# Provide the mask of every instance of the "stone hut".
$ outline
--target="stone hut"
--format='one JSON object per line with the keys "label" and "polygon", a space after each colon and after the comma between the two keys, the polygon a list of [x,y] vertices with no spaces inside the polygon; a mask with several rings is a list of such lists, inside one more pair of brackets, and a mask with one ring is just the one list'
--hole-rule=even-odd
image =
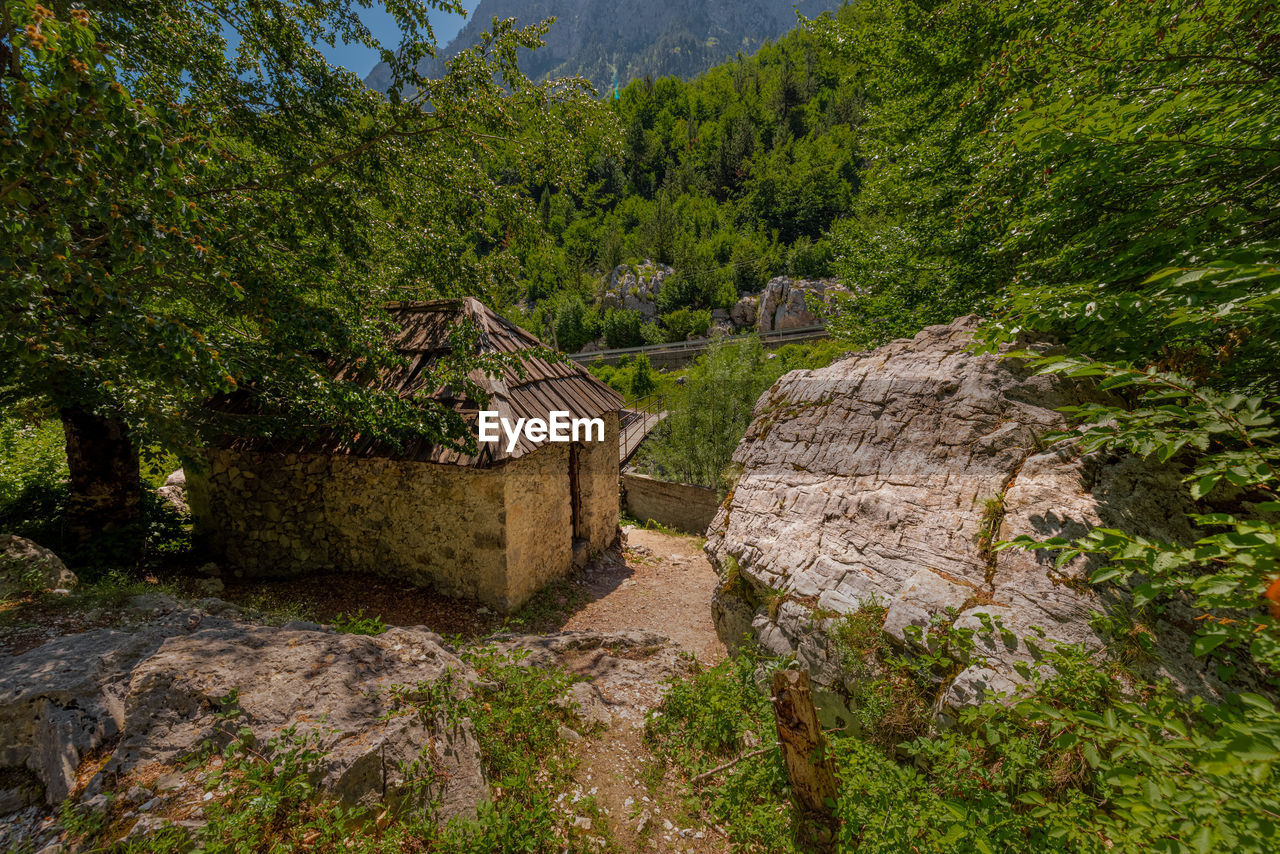
{"label": "stone hut", "polygon": [[[433,587],[450,596],[477,599],[500,610],[516,610],[538,589],[615,541],[619,518],[619,413],[623,399],[576,364],[526,358],[522,377],[512,370],[497,378],[476,370],[470,378],[488,392],[488,409],[506,419],[549,418],[556,411],[604,421],[603,439],[596,433],[577,442],[532,441],[526,435],[509,451],[507,441],[479,444],[476,456],[425,443],[395,452],[363,445],[334,446],[321,442],[284,447],[241,438],[212,449],[203,474],[188,477],[192,511],[203,540],[240,576],[278,577],[337,571],[367,573]],[[394,342],[408,361],[404,376],[390,378],[395,387],[412,393],[414,378],[449,349],[450,333],[466,317],[476,325],[480,351],[512,353],[546,346],[534,336],[470,298],[396,304],[390,308],[401,329]],[[477,405],[437,395],[437,399],[460,411],[477,430]]]}

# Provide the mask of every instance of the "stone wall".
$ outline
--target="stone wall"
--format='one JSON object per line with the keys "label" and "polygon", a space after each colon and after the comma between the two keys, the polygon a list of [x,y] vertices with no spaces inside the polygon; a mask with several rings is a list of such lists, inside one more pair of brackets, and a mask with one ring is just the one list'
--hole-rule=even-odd
{"label": "stone wall", "polygon": [[584,443],[578,449],[578,485],[580,497],[579,519],[575,535],[586,540],[592,553],[603,551],[613,542],[617,532],[619,521],[619,415],[615,412],[604,415],[605,427],[604,442]]}
{"label": "stone wall", "polygon": [[543,585],[569,572],[572,564],[572,517],[569,481],[569,444],[548,444],[536,452],[506,465],[504,514],[507,543],[505,588],[500,595],[484,601],[502,610],[515,610]]}
{"label": "stone wall", "polygon": [[502,469],[484,470],[416,462],[320,455],[284,455],[217,450],[210,452],[207,470],[198,477],[188,476],[198,528],[212,550],[224,557],[230,567],[242,575],[277,577],[343,570],[362,571],[431,585],[451,596],[499,599],[506,585],[505,476]]}
{"label": "stone wall", "polygon": [[642,523],[650,520],[674,529],[700,535],[704,534],[718,511],[720,502],[715,490],[661,480],[638,474],[626,473],[620,478],[626,511]]}
{"label": "stone wall", "polygon": [[[518,608],[542,585],[567,573],[572,565],[572,513],[568,444],[549,444],[534,453],[489,470],[377,458],[295,454],[286,455],[222,450],[211,451],[204,472],[188,474],[188,492],[198,531],[210,548],[240,575],[282,577],[337,571],[365,572],[433,587],[450,596],[478,599],[502,611]],[[583,445],[578,453],[582,514],[579,526],[592,551],[601,551],[613,540],[618,524],[618,420],[615,412],[607,416],[605,441]]]}

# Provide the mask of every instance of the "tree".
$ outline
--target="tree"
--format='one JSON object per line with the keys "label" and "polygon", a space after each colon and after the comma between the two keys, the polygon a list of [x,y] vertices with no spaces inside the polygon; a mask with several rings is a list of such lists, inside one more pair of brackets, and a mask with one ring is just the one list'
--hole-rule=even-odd
{"label": "tree", "polygon": [[636,358],[632,367],[632,372],[630,384],[630,394],[633,399],[640,399],[653,393],[657,386],[652,369],[649,358],[646,354],[640,353]]}
{"label": "tree", "polygon": [[[1078,377],[1110,392],[1105,400],[1068,408],[1074,428],[1066,435],[1082,453],[1139,456],[1183,474],[1194,538],[1190,543],[1099,526],[1080,536],[997,544],[1041,551],[1046,566],[1089,554],[1097,564],[1091,582],[1144,614],[1152,626],[1191,612],[1197,635],[1189,645],[1204,671],[1232,684],[1272,683],[1280,669],[1280,379],[1280,187],[1275,105],[1280,98],[1280,8],[1257,0],[1043,0],[986,4],[871,0],[861,5],[870,22],[863,31],[841,31],[831,46],[863,56],[875,147],[900,140],[865,176],[861,208],[876,198],[875,217],[848,224],[833,236],[840,269],[866,272],[867,290],[837,331],[856,339],[913,331],[924,321],[947,318],[958,296],[990,314],[983,345],[1011,344],[1029,333],[1051,333],[1062,345],[1052,356],[1021,353],[1029,370]],[[1096,709],[1074,691],[1063,709],[1037,698],[1028,702],[1037,719],[1078,744],[1110,794],[1096,834],[1123,849],[1125,833],[1155,829],[1170,850],[1265,849],[1275,832],[1273,769],[1280,752],[1280,720],[1272,697],[1249,693],[1210,702],[1155,688]],[[983,13],[999,21],[976,42],[962,37]],[[929,110],[908,110],[910,92],[930,93]],[[859,329],[870,309],[884,309],[879,330]],[[1122,633],[1105,654],[1122,656],[1133,635]],[[1215,806],[1188,821],[1186,804]],[[940,114],[947,122],[932,128],[917,125]]]}
{"label": "tree", "polygon": [[558,293],[550,302],[548,308],[548,320],[551,330],[551,343],[563,352],[574,353],[580,350],[600,334],[599,318],[588,308],[578,293],[571,291]]}
{"label": "tree", "polygon": [[775,380],[772,372],[766,369],[765,351],[756,337],[743,339],[714,339],[704,356],[700,357],[688,374],[685,386],[672,401],[664,427],[652,450],[654,459],[666,475],[683,482],[710,487],[726,487],[726,474],[735,451],[750,422],[755,404],[760,395]]}
{"label": "tree", "polygon": [[[63,416],[73,494],[66,524],[73,540],[135,527],[140,509],[139,444],[158,441],[188,451],[226,426],[201,404],[213,395],[253,390],[262,416],[233,428],[278,436],[327,428],[396,440],[410,434],[451,442],[463,434],[456,417],[367,385],[395,357],[387,345],[386,299],[486,292],[515,279],[517,264],[507,247],[537,230],[536,209],[523,187],[572,183],[581,169],[577,140],[594,129],[597,107],[581,85],[560,82],[534,86],[516,67],[516,49],[537,47],[546,25],[520,29],[497,21],[482,44],[450,60],[445,78],[425,81],[413,69],[418,58],[435,49],[426,11],[460,6],[453,0],[387,3],[405,36],[395,52],[374,40],[348,0],[282,0],[266,8],[228,1],[107,4],[55,11],[27,0],[4,0],[0,53],[0,204],[3,208],[0,284],[4,317],[0,337],[0,403],[35,397]],[[375,47],[391,63],[396,87],[388,97],[369,91],[352,73],[329,65],[313,44],[340,38]],[[441,381],[464,386],[465,358],[441,370]],[[495,162],[506,156],[516,179],[497,182]],[[223,31],[234,30],[239,46],[227,51]]]}

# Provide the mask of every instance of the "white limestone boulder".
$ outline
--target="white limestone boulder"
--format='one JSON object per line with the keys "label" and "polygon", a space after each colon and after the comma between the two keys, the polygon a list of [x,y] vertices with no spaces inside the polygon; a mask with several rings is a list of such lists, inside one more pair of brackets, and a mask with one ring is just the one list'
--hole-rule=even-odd
{"label": "white limestone boulder", "polygon": [[[978,630],[972,662],[940,689],[940,716],[980,699],[979,684],[1006,692],[1021,684],[1017,664],[1034,656],[1021,639],[1044,633],[1046,647],[1054,641],[1100,647],[1104,641],[1091,627],[1091,615],[1115,609],[1117,596],[1088,584],[1094,565],[1081,557],[1055,570],[1048,554],[1012,549],[994,552],[988,544],[1026,534],[1041,539],[1076,536],[1099,524],[1178,542],[1193,538],[1180,472],[1129,458],[1082,458],[1071,446],[1044,447],[1041,436],[1066,425],[1057,408],[1097,395],[1087,386],[1059,377],[1031,375],[1018,360],[969,352],[976,319],[968,316],[818,370],[787,373],[758,401],[751,426],[733,458],[743,472],[709,531],[706,552],[728,581],[713,602],[720,637],[732,647],[745,633],[773,652],[806,658],[818,679],[839,680],[825,632],[832,620],[871,604],[887,608],[884,632],[905,649],[918,634],[954,625]],[[1149,668],[1187,692],[1212,695],[1226,688],[1190,658],[1187,625],[1175,615],[1156,625],[1161,655]]]}

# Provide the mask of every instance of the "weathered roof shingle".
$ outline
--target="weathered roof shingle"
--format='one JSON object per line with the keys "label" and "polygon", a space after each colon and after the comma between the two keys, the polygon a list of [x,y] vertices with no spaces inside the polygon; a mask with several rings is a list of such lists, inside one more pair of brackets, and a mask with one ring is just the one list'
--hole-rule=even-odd
{"label": "weathered roof shingle", "polygon": [[[469,319],[477,328],[479,353],[515,354],[547,347],[539,339],[472,298],[395,303],[386,307],[399,326],[390,341],[407,361],[403,367],[382,377],[379,383],[407,397],[422,392],[432,365],[451,351],[451,335],[463,319]],[[509,368],[500,376],[490,376],[477,369],[467,376],[490,397],[486,408],[513,422],[520,418],[549,418],[551,411],[566,411],[576,418],[592,418],[621,409],[624,399],[575,363],[531,357],[522,360],[523,373]],[[487,467],[529,454],[547,442],[532,442],[522,435],[518,444],[508,453],[505,441],[479,444],[477,455],[467,455],[451,447],[419,441],[395,450],[370,439],[341,441],[336,437],[322,437],[310,441],[272,442],[254,438],[238,438],[229,444],[236,449],[281,452],[345,454],[372,457],[385,457],[464,466]],[[432,399],[461,413],[476,432],[479,408],[475,401],[459,399],[439,389],[431,391]]]}

